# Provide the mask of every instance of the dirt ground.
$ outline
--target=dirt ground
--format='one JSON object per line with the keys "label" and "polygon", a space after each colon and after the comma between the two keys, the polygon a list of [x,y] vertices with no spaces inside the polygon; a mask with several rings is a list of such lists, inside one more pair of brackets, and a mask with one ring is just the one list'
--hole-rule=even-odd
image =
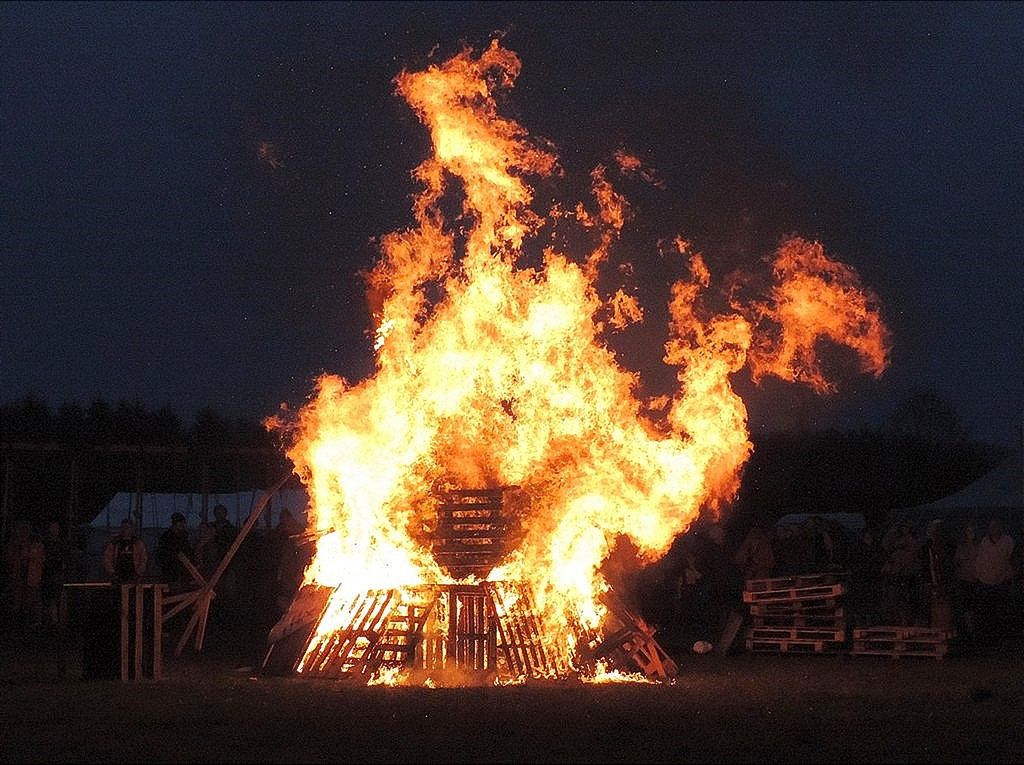
{"label": "dirt ground", "polygon": [[485,688],[381,688],[297,677],[259,677],[251,670],[262,649],[259,637],[226,624],[212,624],[205,650],[175,658],[169,652],[162,681],[83,680],[78,647],[41,636],[0,635],[0,762],[993,762],[1024,762],[1024,640],[1011,639],[983,652],[937,659],[829,655],[697,654],[673,647],[681,674],[672,684],[585,684],[574,681]]}

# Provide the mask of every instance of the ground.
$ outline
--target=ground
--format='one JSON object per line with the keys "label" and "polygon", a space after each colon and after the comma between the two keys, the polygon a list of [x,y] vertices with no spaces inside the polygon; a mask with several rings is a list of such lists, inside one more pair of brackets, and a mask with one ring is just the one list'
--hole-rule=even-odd
{"label": "ground", "polygon": [[251,668],[262,647],[252,631],[214,621],[203,652],[168,657],[162,681],[83,680],[76,646],[5,631],[0,653],[0,762],[824,762],[1019,762],[1024,760],[1024,639],[1011,639],[983,652],[937,659],[829,655],[695,654],[680,647],[671,648],[681,670],[673,684],[624,684],[540,683],[509,687],[431,689],[370,687],[298,677],[258,677]]}

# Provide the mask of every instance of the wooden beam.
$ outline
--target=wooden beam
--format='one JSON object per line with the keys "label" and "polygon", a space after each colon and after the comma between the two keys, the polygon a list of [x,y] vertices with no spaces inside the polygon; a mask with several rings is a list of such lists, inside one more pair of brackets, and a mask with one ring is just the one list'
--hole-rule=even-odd
{"label": "wooden beam", "polygon": [[162,612],[162,598],[165,585],[156,585],[153,589],[153,628],[154,632],[153,637],[153,680],[160,680],[162,676],[162,631],[163,627]]}
{"label": "wooden beam", "polygon": [[127,681],[129,678],[129,665],[128,661],[129,641],[129,585],[121,585],[120,590],[120,676],[122,681]]}

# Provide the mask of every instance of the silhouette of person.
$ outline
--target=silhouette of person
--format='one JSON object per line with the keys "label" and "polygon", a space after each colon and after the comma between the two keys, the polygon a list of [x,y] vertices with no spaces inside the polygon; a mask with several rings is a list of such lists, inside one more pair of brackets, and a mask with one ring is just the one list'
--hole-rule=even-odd
{"label": "silhouette of person", "polygon": [[171,526],[162,533],[158,541],[157,556],[161,570],[161,578],[164,583],[169,585],[169,592],[173,593],[185,590],[189,585],[192,579],[188,570],[181,562],[178,556],[181,554],[190,560],[192,556],[192,549],[189,539],[189,533],[184,515],[176,512],[171,517]]}
{"label": "silhouette of person", "polygon": [[224,556],[234,540],[238,532],[236,528],[227,518],[227,508],[222,504],[217,504],[214,508],[214,519],[213,523],[215,544],[218,556],[218,560]]}
{"label": "silhouette of person", "polygon": [[41,615],[40,591],[45,557],[45,548],[29,521],[22,519],[14,525],[11,538],[4,550],[5,571],[8,581],[7,606],[17,622],[24,626],[30,624],[37,625]]}
{"label": "silhouette of person", "polygon": [[103,552],[102,562],[104,570],[115,584],[124,583],[133,583],[139,580],[145,572],[148,561],[148,552],[142,539],[137,535],[134,523],[129,518],[123,520],[118,534],[108,542]]}
{"label": "silhouette of person", "polygon": [[42,570],[41,597],[43,616],[48,627],[58,627],[61,623],[61,599],[63,586],[66,580],[70,563],[70,550],[67,543],[62,537],[60,523],[52,519],[46,527],[42,542],[45,552]]}

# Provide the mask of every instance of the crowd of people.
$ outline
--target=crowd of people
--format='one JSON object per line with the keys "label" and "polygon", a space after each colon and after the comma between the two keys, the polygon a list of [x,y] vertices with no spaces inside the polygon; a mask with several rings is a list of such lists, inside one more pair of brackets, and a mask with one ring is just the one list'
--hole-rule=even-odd
{"label": "crowd of people", "polygon": [[[115,535],[104,544],[100,560],[102,575],[113,585],[141,582],[165,584],[168,595],[196,589],[211,578],[235,542],[240,530],[228,519],[224,505],[215,506],[212,520],[190,529],[184,514],[173,513],[169,527],[161,532],[154,550],[149,550],[132,519],[124,518]],[[63,588],[66,582],[83,577],[82,567],[59,522],[51,520],[38,530],[26,519],[15,521],[3,549],[3,565],[0,580],[0,615],[6,625],[23,632],[65,627]],[[220,611],[229,610],[234,615],[247,610],[262,621],[274,620],[284,613],[300,585],[312,552],[303,523],[288,510],[283,508],[277,526],[266,531],[255,531],[237,545],[216,586]]]}
{"label": "crowd of people", "polygon": [[45,627],[57,628],[60,622],[61,590],[71,565],[71,554],[59,521],[47,521],[40,534],[28,520],[19,520],[13,524],[10,536],[3,549],[2,609],[8,624],[18,628],[39,629]]}
{"label": "crowd of people", "polygon": [[742,593],[746,580],[831,572],[839,574],[846,583],[844,602],[851,626],[907,625],[936,627],[953,631],[965,641],[980,646],[993,644],[1005,636],[1021,634],[1024,624],[1024,540],[1013,538],[998,516],[985,520],[983,526],[968,524],[957,530],[937,519],[918,529],[908,522],[897,522],[882,533],[870,528],[855,530],[813,515],[801,524],[768,527],[754,524],[734,549],[727,545],[721,525],[708,523],[696,530],[671,575],[671,604],[663,620],[670,629],[716,637],[726,623],[728,613],[743,611]]}

